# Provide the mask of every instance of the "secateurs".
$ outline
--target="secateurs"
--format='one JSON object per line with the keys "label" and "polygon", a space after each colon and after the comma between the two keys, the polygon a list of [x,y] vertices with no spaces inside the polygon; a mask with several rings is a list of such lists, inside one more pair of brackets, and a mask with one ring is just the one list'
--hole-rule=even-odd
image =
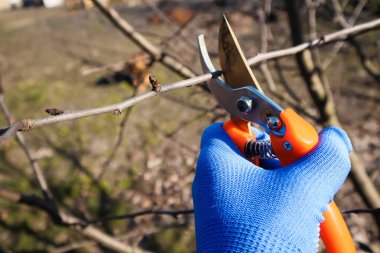
{"label": "secateurs", "polygon": [[[259,159],[268,159],[277,157],[282,165],[285,166],[294,162],[306,155],[315,148],[318,143],[318,135],[315,129],[306,121],[290,108],[284,109],[265,95],[248,65],[243,53],[233,32],[225,16],[220,26],[218,51],[219,59],[224,78],[215,77],[208,81],[208,86],[220,105],[226,109],[231,115],[231,120],[224,123],[223,127],[243,154],[254,163],[259,164]],[[352,239],[341,215],[333,201],[324,214],[325,220],[321,225],[321,237],[329,253],[345,253],[356,252]],[[215,69],[208,54],[203,35],[199,35],[198,41],[200,56],[203,69],[205,73],[216,73]],[[251,122],[259,125],[270,135],[270,142],[256,142],[250,127]]]}

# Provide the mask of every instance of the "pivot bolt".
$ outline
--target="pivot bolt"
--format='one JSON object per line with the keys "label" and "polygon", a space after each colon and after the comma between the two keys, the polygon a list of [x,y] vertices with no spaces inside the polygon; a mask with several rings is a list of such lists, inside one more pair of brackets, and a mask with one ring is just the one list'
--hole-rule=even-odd
{"label": "pivot bolt", "polygon": [[253,108],[252,107],[252,99],[246,96],[243,96],[237,100],[237,109],[241,112],[245,114],[252,112]]}
{"label": "pivot bolt", "polygon": [[282,125],[281,121],[278,117],[274,116],[270,116],[267,120],[267,125],[269,129],[273,131],[277,131],[281,129]]}

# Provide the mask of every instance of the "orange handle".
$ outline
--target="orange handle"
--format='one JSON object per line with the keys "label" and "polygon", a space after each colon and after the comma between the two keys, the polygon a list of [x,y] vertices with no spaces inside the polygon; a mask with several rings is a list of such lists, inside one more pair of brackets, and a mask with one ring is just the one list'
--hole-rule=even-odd
{"label": "orange handle", "polygon": [[[271,140],[274,151],[283,166],[290,164],[296,161],[311,151],[318,143],[318,134],[314,128],[291,109],[286,109],[279,115],[286,128],[286,132],[284,136],[277,136],[273,134],[270,135]],[[321,237],[328,252],[331,253],[352,253],[356,252],[354,244],[347,227],[339,211],[334,202],[331,202],[328,207],[328,210],[323,214],[325,219],[321,224]],[[225,123],[223,127],[228,134],[234,141],[241,152],[244,153],[245,144],[249,138],[253,139],[244,129],[230,120]]]}
{"label": "orange handle", "polygon": [[336,202],[332,202],[328,205],[328,209],[324,213],[325,220],[320,224],[321,234],[321,238],[325,245],[329,253],[331,252],[338,253],[342,252],[352,253],[356,252],[355,246],[350,234],[345,223],[341,214],[335,203]]}

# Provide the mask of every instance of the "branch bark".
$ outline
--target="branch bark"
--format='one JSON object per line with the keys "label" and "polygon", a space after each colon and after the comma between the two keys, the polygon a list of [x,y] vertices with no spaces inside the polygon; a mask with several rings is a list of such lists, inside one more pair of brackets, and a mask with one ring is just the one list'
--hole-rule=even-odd
{"label": "branch bark", "polygon": [[350,37],[354,37],[370,30],[379,29],[380,25],[380,18],[369,22],[354,26],[350,28],[344,29],[328,34],[324,35],[317,39],[312,41],[303,43],[303,41],[296,44],[297,45],[290,48],[274,51],[264,54],[258,54],[253,57],[248,59],[248,63],[250,66],[254,66],[265,60],[271,60],[281,58],[287,56],[293,55],[299,53],[303,51],[333,43],[334,42],[347,40]]}
{"label": "branch bark", "polygon": [[101,223],[114,220],[127,219],[132,219],[140,216],[151,215],[164,215],[171,216],[175,218],[176,218],[180,215],[194,214],[194,209],[189,209],[185,210],[147,210],[129,214],[118,215],[114,216],[100,218],[87,221],[84,223],[77,224],[84,227],[90,224]]}
{"label": "branch bark", "polygon": [[[359,41],[355,38],[349,38],[348,41],[355,49],[360,59],[360,61],[363,67],[367,72],[369,74],[378,82],[380,83],[380,71],[375,67],[367,56],[362,46]],[[351,28],[354,23],[357,17],[361,11],[367,1],[366,0],[362,1],[358,4],[358,8],[355,9],[353,16],[349,21],[347,21],[343,13],[342,9],[338,0],[333,0],[332,2],[336,13],[338,22],[342,28]]]}
{"label": "branch bark", "polygon": [[[161,86],[161,91],[158,93],[154,91],[149,91],[137,96],[118,103],[95,108],[85,109],[86,110],[71,111],[55,116],[51,116],[46,118],[36,119],[24,119],[14,124],[19,124],[19,131],[27,131],[38,128],[58,123],[77,119],[85,117],[97,115],[111,112],[115,114],[120,114],[123,110],[148,99],[159,94],[174,90],[193,86],[200,83],[204,82],[210,79],[214,76],[218,76],[222,74],[219,70],[215,72],[206,74],[185,80]],[[12,128],[13,125],[7,127],[0,130],[4,134],[0,137],[0,141],[4,139],[4,135],[8,130]]]}

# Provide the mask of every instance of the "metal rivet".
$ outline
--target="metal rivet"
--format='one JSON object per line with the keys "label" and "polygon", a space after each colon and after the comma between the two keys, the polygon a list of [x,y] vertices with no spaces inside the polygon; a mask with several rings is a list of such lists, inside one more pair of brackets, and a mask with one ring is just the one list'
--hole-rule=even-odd
{"label": "metal rivet", "polygon": [[292,150],[292,148],[293,148],[291,143],[289,142],[284,142],[284,146],[285,150]]}
{"label": "metal rivet", "polygon": [[241,112],[246,114],[252,111],[252,99],[248,97],[244,96],[237,100],[237,109]]}
{"label": "metal rivet", "polygon": [[267,120],[267,125],[269,129],[273,131],[277,131],[281,129],[282,125],[281,121],[278,117],[272,116],[270,116]]}

